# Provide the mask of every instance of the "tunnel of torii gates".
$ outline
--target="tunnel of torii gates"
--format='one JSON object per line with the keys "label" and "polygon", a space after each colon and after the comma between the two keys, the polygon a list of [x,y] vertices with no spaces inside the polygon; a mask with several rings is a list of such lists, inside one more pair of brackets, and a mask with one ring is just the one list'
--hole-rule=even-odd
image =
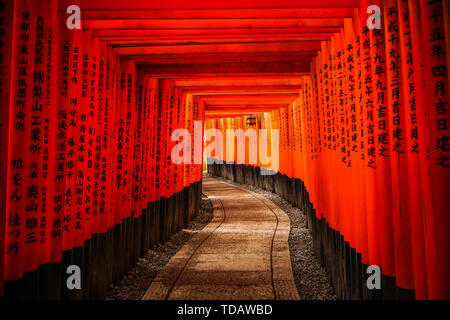
{"label": "tunnel of torii gates", "polygon": [[[209,149],[208,172],[274,191],[305,212],[313,237],[316,256],[326,269],[339,298],[383,298],[450,299],[449,194],[450,171],[448,54],[449,50],[449,1],[408,0],[366,1],[344,0],[135,1],[129,0],[0,0],[0,146],[0,294],[6,298],[83,299],[102,298],[111,284],[119,280],[150,247],[169,238],[196,216],[201,198],[202,160],[198,158],[198,150]],[[66,267],[77,264],[83,272],[83,290],[68,291],[65,287]],[[380,266],[383,276],[381,294],[366,290],[367,266]],[[180,154],[192,163],[174,163],[170,152],[181,143]],[[245,157],[229,149],[245,136]],[[77,10],[66,12],[71,4],[81,8],[81,21],[70,17]],[[189,132],[173,140],[172,132],[184,128]],[[220,135],[229,137],[229,129],[238,129],[236,137],[220,140]],[[367,13],[368,5],[378,5],[381,15],[374,11]],[[260,145],[261,140],[269,141],[265,151]]]}

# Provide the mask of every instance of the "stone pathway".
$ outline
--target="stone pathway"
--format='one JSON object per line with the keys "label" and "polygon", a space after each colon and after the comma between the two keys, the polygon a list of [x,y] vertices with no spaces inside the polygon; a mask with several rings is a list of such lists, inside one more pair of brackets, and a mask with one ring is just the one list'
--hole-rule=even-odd
{"label": "stone pathway", "polygon": [[290,220],[282,210],[269,200],[255,193],[213,178],[208,177],[203,180],[203,191],[212,202],[214,209],[214,218],[202,231],[188,241],[168,263],[155,279],[144,296],[142,300],[163,300],[167,299],[200,300],[230,300],[234,299],[247,300],[285,300],[300,299],[294,283],[289,252],[288,240],[290,228]]}

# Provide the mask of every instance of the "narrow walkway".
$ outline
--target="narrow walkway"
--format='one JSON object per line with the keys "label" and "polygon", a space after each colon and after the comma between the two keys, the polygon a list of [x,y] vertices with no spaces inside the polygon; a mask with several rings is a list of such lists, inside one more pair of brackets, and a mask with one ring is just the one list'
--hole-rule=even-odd
{"label": "narrow walkway", "polygon": [[206,300],[257,299],[280,300],[300,299],[294,283],[290,259],[288,241],[290,226],[290,220],[282,210],[269,200],[255,193],[213,178],[206,177],[203,183],[203,191],[213,203],[214,211],[214,218],[202,231],[186,243],[157,276],[144,296],[142,300],[163,300],[167,299]]}

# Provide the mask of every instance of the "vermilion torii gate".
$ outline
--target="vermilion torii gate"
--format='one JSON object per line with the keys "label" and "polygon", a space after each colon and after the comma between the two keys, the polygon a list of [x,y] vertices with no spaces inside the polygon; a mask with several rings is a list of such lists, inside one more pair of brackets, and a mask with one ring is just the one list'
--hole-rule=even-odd
{"label": "vermilion torii gate", "polygon": [[[196,215],[201,197],[201,164],[173,164],[170,152],[178,142],[171,139],[173,130],[187,128],[198,151],[202,133],[194,130],[194,121],[202,121],[206,129],[218,128],[225,136],[226,129],[278,129],[280,133],[279,166],[275,175],[258,178],[261,167],[270,170],[274,166],[249,163],[248,147],[245,163],[213,164],[209,171],[272,189],[304,209],[313,232],[317,254],[330,273],[340,298],[377,298],[364,289],[365,267],[379,265],[383,274],[383,298],[449,299],[449,215],[447,190],[450,179],[448,113],[449,1],[389,0],[384,1],[324,0],[157,1],[139,0],[0,0],[0,98],[2,111],[0,121],[0,271],[0,294],[14,298],[102,298],[110,284],[118,280],[152,245],[166,240]],[[83,291],[70,291],[65,288],[65,272],[68,265],[79,265],[83,272]],[[380,29],[376,27],[377,10],[366,12],[370,4],[380,9]],[[224,151],[209,155],[222,162],[227,146],[223,144]],[[77,6],[80,10],[80,29],[76,29]],[[250,114],[256,117],[255,125],[245,122]]]}

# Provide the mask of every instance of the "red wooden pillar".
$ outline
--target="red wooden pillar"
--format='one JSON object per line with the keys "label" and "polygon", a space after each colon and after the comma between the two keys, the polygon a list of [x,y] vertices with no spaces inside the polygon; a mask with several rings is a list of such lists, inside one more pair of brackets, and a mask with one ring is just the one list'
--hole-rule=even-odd
{"label": "red wooden pillar", "polygon": [[7,178],[8,162],[9,146],[10,100],[12,97],[12,93],[10,90],[10,78],[12,74],[11,65],[13,26],[14,9],[12,0],[4,0],[0,2],[0,28],[4,29],[0,36],[0,41],[3,45],[0,48],[0,105],[4,106],[0,116],[0,206],[0,296],[3,296],[4,286],[5,232],[5,225],[8,214],[6,209],[7,195]]}
{"label": "red wooden pillar", "polygon": [[391,162],[392,182],[392,195],[394,231],[396,282],[399,287],[412,290],[414,287],[414,275],[411,269],[412,262],[411,231],[411,219],[408,207],[409,200],[407,191],[409,183],[408,178],[408,166],[407,157],[408,153],[406,140],[409,140],[405,125],[407,120],[402,111],[407,107],[403,95],[408,86],[403,81],[403,73],[408,72],[402,68],[401,60],[402,56],[400,39],[399,20],[400,14],[397,5],[397,1],[386,1],[384,8],[385,29],[386,41],[386,58],[387,86],[388,84],[387,96],[390,108],[389,126],[391,130],[392,140]]}
{"label": "red wooden pillar", "polygon": [[7,216],[5,232],[5,281],[19,280],[24,274],[25,244],[26,238],[25,233],[26,211],[28,196],[30,160],[27,150],[30,143],[29,133],[31,118],[32,94],[32,64],[34,53],[33,49],[37,16],[35,2],[23,0],[15,2],[13,24],[13,42],[11,70],[11,92],[15,95],[11,96],[10,105],[9,146],[7,177],[7,198],[6,208]]}
{"label": "red wooden pillar", "polygon": [[367,1],[360,3],[360,21],[361,29],[360,52],[362,86],[361,90],[362,94],[362,107],[363,131],[365,135],[362,148],[362,152],[364,155],[364,160],[366,187],[367,229],[368,239],[369,264],[381,266],[380,239],[377,212],[377,202],[378,191],[376,183],[377,153],[375,142],[375,129],[374,114],[373,87],[371,55],[370,44],[370,32],[366,26],[366,17]]}
{"label": "red wooden pillar", "polygon": [[[381,29],[374,29],[369,32],[370,36],[371,70],[370,74],[372,86],[372,90],[371,98],[373,102],[373,106],[372,115],[374,120],[373,127],[374,136],[373,136],[376,155],[376,166],[375,171],[376,180],[377,204],[376,206],[381,259],[382,274],[391,277],[395,277],[395,266],[393,232],[392,205],[392,193],[393,189],[392,184],[391,160],[393,152],[392,134],[390,124],[390,120],[392,116],[392,107],[388,105],[388,96],[386,54],[385,44],[386,38],[384,29],[385,19],[381,19]],[[377,4],[383,9],[381,3]]]}
{"label": "red wooden pillar", "polygon": [[430,165],[429,176],[431,184],[430,198],[425,200],[428,204],[427,209],[431,207],[431,213],[428,209],[425,213],[425,236],[428,273],[428,299],[450,299],[450,275],[448,271],[450,260],[448,253],[450,249],[450,236],[446,226],[450,225],[450,216],[448,212],[448,192],[450,177],[450,170],[449,123],[450,112],[448,111],[449,95],[448,73],[446,43],[446,33],[442,1],[429,2],[420,0],[422,31],[422,37],[424,61],[424,102],[429,118],[429,134],[427,144],[430,150]]}

